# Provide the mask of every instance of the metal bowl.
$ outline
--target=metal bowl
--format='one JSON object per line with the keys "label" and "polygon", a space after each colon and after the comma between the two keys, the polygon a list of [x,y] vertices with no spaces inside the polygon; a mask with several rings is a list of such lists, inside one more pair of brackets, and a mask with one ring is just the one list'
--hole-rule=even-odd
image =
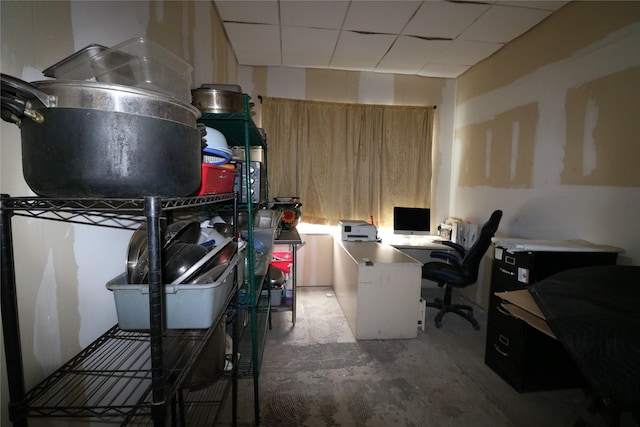
{"label": "metal bowl", "polygon": [[283,285],[285,280],[285,276],[283,271],[280,269],[276,267],[269,267],[268,273],[269,271],[270,284],[272,288],[277,285]]}
{"label": "metal bowl", "polygon": [[167,248],[171,244],[176,241],[180,241],[188,243],[197,243],[200,235],[200,224],[198,221],[184,220],[174,222],[167,226],[166,230],[163,235],[164,239],[163,247]]}
{"label": "metal bowl", "polygon": [[[134,270],[138,264],[141,256],[147,247],[147,227],[145,222],[132,234],[127,251],[126,270],[127,283],[139,283],[133,281],[133,276]],[[139,270],[137,274],[140,274]]]}
{"label": "metal bowl", "polygon": [[213,89],[203,88],[199,88],[191,91],[192,97],[192,104],[199,110],[204,113],[237,113],[242,114],[244,111],[244,97],[242,93],[233,91]]}
{"label": "metal bowl", "polygon": [[165,261],[163,264],[163,281],[166,283],[171,283],[183,274],[206,255],[208,251],[206,248],[198,244],[176,241],[169,246],[166,250]]}

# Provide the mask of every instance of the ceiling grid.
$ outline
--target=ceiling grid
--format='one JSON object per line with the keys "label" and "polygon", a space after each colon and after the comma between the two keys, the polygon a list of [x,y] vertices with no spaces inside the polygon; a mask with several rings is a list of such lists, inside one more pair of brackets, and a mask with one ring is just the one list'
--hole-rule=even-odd
{"label": "ceiling grid", "polygon": [[569,1],[522,0],[518,1],[488,0],[293,0],[213,0],[240,65],[330,69],[413,75],[432,77],[455,78],[475,64],[491,56],[507,43],[528,31]]}

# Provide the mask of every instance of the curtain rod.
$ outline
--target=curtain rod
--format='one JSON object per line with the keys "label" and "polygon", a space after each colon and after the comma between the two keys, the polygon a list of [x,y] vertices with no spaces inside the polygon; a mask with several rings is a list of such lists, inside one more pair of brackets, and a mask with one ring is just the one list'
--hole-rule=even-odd
{"label": "curtain rod", "polygon": [[[257,97],[259,100],[260,104],[262,104],[263,100],[263,99],[262,95],[258,95]],[[434,110],[438,108],[437,107],[435,104],[433,107]]]}

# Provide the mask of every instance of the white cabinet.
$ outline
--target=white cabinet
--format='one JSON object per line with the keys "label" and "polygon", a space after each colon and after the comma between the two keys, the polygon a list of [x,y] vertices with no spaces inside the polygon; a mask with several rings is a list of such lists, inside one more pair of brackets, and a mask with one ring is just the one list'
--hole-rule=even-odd
{"label": "white cabinet", "polygon": [[417,326],[421,279],[421,263],[388,245],[375,242],[343,242],[336,239],[334,242],[333,285],[335,293],[355,338],[359,340],[376,339],[398,339],[415,338],[417,334]]}

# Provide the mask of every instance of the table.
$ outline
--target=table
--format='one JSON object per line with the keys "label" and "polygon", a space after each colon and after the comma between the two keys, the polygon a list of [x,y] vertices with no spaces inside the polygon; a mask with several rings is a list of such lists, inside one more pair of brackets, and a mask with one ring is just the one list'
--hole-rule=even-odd
{"label": "table", "polygon": [[404,339],[417,337],[418,317],[420,302],[421,274],[422,263],[387,244],[375,242],[351,242],[334,239],[333,266],[333,283],[334,291],[353,334],[357,340],[378,339]]}
{"label": "table", "polygon": [[285,230],[281,231],[278,237],[274,241],[274,245],[289,245],[292,252],[292,266],[290,275],[292,291],[292,304],[291,308],[292,314],[292,324],[295,325],[296,319],[296,293],[297,271],[297,250],[305,244],[302,240],[297,230],[293,229],[294,230]]}
{"label": "table", "polygon": [[405,249],[432,250],[438,250],[449,251],[451,248],[442,244],[445,240],[438,236],[433,235],[425,236],[413,236],[409,237],[405,236],[394,235],[383,239],[382,242],[400,250]]}
{"label": "table", "polygon": [[[441,252],[454,252],[452,248],[441,243],[442,239],[438,236],[415,236],[409,237],[394,235],[383,239],[383,242],[399,250],[423,264],[429,262],[438,260],[431,256],[432,252],[436,251]],[[436,288],[437,283],[427,279],[422,279],[422,287]]]}

